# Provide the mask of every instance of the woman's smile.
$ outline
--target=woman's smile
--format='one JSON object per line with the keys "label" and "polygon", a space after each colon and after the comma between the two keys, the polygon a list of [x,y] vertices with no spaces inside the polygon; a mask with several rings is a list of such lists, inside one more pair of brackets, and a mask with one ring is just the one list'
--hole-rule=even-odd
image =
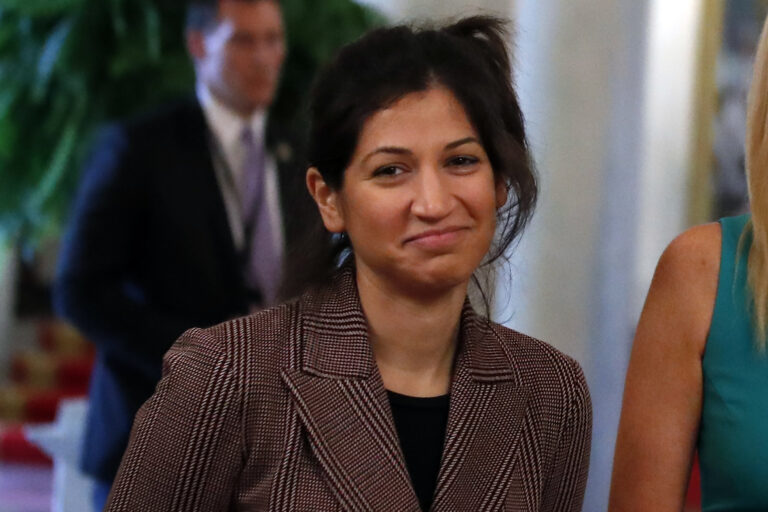
{"label": "woman's smile", "polygon": [[409,237],[405,239],[404,245],[409,244],[424,250],[435,252],[446,252],[455,248],[470,228],[463,226],[449,226],[449,227],[438,229],[430,229]]}

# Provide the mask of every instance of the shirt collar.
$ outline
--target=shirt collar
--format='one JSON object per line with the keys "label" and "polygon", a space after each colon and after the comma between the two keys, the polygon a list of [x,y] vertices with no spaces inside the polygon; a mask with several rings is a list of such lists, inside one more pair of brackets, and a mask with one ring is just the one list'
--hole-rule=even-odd
{"label": "shirt collar", "polygon": [[207,86],[198,81],[196,85],[196,95],[201,105],[210,128],[224,148],[231,148],[239,142],[242,130],[249,125],[256,140],[263,140],[266,122],[266,113],[263,109],[255,111],[249,118],[245,119],[240,116],[213,95]]}

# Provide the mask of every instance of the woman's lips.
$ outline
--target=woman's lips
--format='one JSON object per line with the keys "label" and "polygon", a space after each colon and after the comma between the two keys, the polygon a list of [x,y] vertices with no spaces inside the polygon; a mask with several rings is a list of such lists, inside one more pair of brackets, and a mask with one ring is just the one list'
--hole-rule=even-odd
{"label": "woman's lips", "polygon": [[413,245],[426,249],[437,250],[452,246],[460,239],[464,231],[469,228],[461,227],[452,227],[436,230],[428,230],[408,238],[403,243]]}

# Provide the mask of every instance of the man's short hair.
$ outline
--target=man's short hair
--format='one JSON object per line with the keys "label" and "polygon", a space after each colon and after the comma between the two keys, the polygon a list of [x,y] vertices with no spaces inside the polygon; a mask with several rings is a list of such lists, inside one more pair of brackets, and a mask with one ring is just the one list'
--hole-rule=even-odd
{"label": "man's short hair", "polygon": [[215,26],[218,16],[218,11],[220,3],[224,1],[237,1],[253,3],[264,1],[273,1],[279,5],[280,0],[190,0],[188,4],[186,22],[186,30],[206,31],[211,29]]}

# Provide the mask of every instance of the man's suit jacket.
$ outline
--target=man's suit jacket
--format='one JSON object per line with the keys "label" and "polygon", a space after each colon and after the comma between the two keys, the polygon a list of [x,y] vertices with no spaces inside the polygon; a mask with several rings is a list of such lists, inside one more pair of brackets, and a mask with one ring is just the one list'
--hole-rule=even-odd
{"label": "man's suit jacket", "polygon": [[[309,291],[298,301],[203,330],[188,330],[164,358],[164,376],[155,394],[138,413],[129,444],[107,506],[108,511],[218,511],[222,510],[285,511],[419,511],[419,505],[408,476],[387,397],[368,342],[367,324],[359,302],[353,268],[345,267],[329,288]],[[467,303],[462,314],[460,341],[450,393],[450,408],[441,466],[432,511],[580,511],[586,481],[590,448],[591,406],[586,383],[578,364],[549,345],[476,316]]]}
{"label": "man's suit jacket", "polygon": [[[248,299],[222,196],[214,172],[207,125],[198,102],[186,101],[132,121],[108,128],[97,146],[84,175],[67,238],[63,245],[54,297],[57,310],[97,345],[98,355],[91,382],[91,402],[82,465],[86,472],[107,481],[114,477],[126,445],[135,412],[152,393],[161,375],[162,356],[186,328],[212,325],[248,312]],[[319,219],[304,186],[304,173],[288,140],[270,128],[267,143],[277,162],[286,244],[291,249],[301,237],[301,232]],[[310,218],[304,217],[297,212],[310,212]]]}

